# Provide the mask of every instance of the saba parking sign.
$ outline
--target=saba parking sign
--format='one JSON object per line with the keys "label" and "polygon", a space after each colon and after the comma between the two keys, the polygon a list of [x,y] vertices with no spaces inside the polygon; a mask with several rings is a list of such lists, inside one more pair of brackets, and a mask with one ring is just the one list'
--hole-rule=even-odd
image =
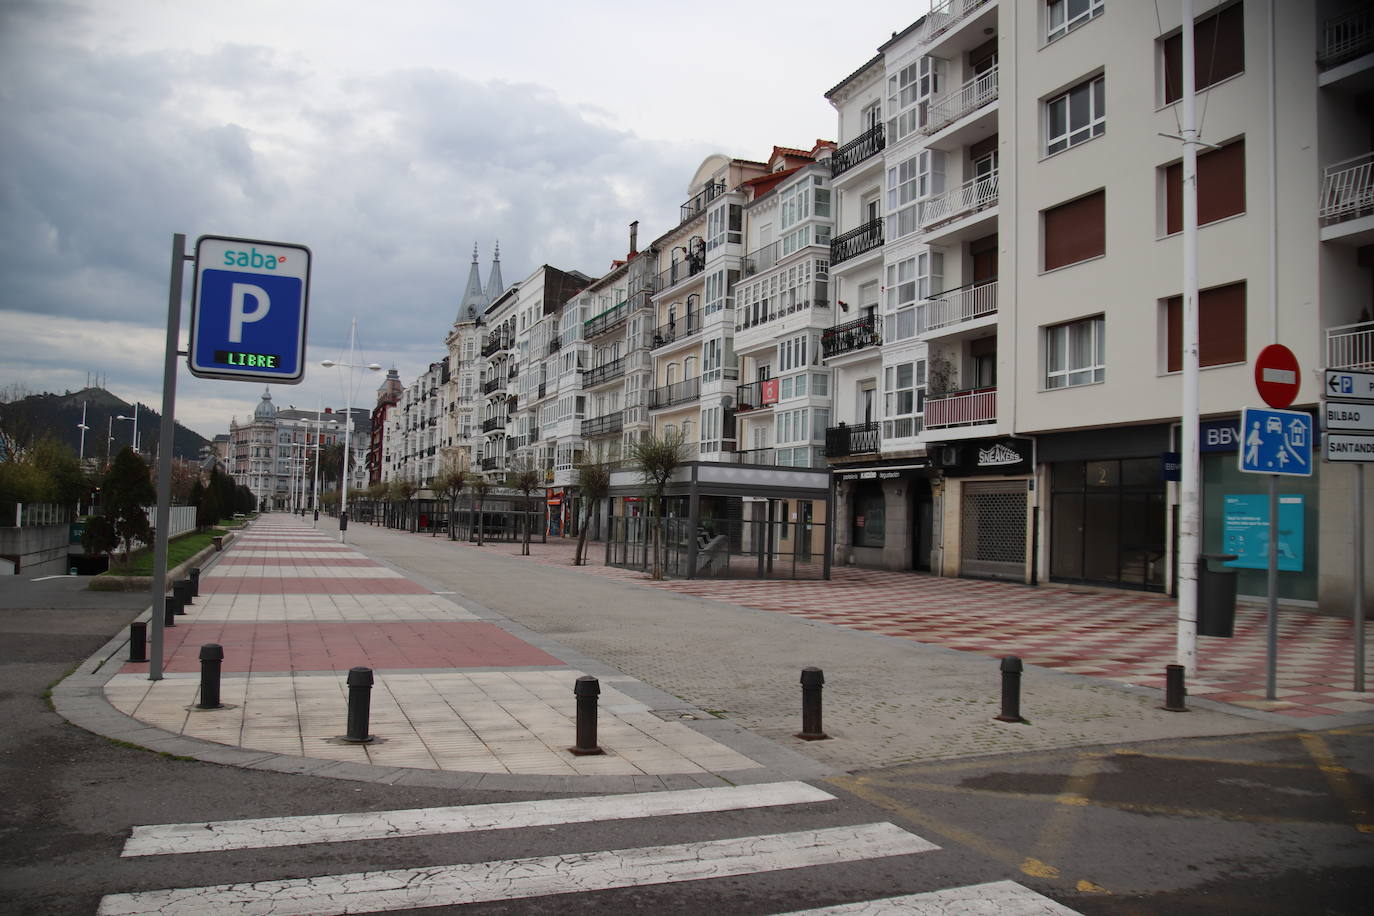
{"label": "saba parking sign", "polygon": [[208,378],[296,385],[303,379],[311,255],[309,249],[301,245],[215,236],[201,236],[196,242],[196,275],[192,302],[188,366],[193,375]]}

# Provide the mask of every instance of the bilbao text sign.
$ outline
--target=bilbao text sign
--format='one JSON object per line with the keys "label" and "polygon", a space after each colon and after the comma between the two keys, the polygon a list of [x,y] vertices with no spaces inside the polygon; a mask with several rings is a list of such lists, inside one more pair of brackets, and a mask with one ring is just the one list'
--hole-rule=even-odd
{"label": "bilbao text sign", "polygon": [[188,366],[193,375],[209,378],[296,385],[303,379],[311,257],[309,249],[300,245],[204,235],[196,243],[196,276],[192,304]]}

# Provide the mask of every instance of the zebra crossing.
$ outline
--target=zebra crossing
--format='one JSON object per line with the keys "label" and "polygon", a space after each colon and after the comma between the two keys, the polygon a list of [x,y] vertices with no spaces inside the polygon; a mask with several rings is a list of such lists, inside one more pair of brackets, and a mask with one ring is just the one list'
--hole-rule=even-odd
{"label": "zebra crossing", "polygon": [[[113,893],[101,898],[99,916],[150,914],[209,916],[298,916],[378,912],[513,901],[784,872],[935,852],[941,847],[890,822],[874,822],[717,838],[685,842],[316,876]],[[800,781],[765,784],[417,809],[135,826],[120,855],[129,858],[225,853],[243,850],[310,846],[491,831],[521,831],[554,826],[769,809],[805,808],[838,802],[833,794]],[[820,914],[1008,914],[1012,916],[1073,916],[1075,911],[1012,881],[999,881],[789,912],[789,916]]]}

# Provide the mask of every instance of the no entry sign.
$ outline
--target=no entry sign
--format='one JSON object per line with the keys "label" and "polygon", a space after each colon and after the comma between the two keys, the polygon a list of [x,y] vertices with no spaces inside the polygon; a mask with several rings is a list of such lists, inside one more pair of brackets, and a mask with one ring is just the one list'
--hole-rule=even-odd
{"label": "no entry sign", "polygon": [[1296,399],[1300,386],[1300,372],[1297,358],[1287,347],[1280,344],[1272,344],[1264,348],[1257,357],[1254,372],[1256,388],[1263,401],[1271,407],[1281,409],[1289,407]]}

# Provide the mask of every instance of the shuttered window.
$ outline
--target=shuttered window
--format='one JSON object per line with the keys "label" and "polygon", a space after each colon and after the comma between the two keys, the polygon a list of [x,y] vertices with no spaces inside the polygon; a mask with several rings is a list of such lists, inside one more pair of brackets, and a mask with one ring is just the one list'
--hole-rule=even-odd
{"label": "shuttered window", "polygon": [[[1246,360],[1246,283],[1244,281],[1201,291],[1199,297],[1199,361],[1201,367],[1242,362]],[[1175,296],[1167,300],[1167,369],[1171,372],[1182,370],[1182,296]]]}
{"label": "shuttered window", "polygon": [[[1243,138],[1201,155],[1197,158],[1198,202],[1198,225],[1204,225],[1231,216],[1245,212],[1246,183],[1245,178],[1245,142]],[[1165,167],[1166,205],[1166,233],[1173,234],[1182,231],[1182,163],[1176,163]]]}
{"label": "shuttered window", "polygon": [[[1195,89],[1199,91],[1244,71],[1244,19],[1243,4],[1238,2],[1196,21],[1194,39]],[[1182,76],[1182,35],[1178,33],[1162,41],[1163,98],[1166,105],[1181,98]]]}
{"label": "shuttered window", "polygon": [[1043,211],[1044,267],[1047,271],[1105,254],[1105,190],[1100,190],[1091,194]]}

